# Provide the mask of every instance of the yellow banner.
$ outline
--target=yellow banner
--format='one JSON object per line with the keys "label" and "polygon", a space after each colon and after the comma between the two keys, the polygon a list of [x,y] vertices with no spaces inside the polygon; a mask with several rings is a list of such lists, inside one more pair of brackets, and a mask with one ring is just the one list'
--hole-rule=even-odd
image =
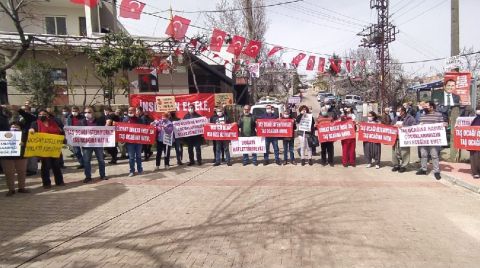
{"label": "yellow banner", "polygon": [[42,133],[35,133],[30,135],[29,133],[24,156],[27,157],[48,157],[59,158],[64,142],[64,135],[58,135]]}

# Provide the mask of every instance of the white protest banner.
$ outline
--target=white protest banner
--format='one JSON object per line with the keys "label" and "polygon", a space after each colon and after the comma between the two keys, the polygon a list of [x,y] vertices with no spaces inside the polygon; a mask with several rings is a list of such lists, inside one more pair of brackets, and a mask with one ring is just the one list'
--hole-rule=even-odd
{"label": "white protest banner", "polygon": [[176,138],[180,138],[199,135],[203,135],[204,131],[204,125],[210,122],[208,120],[206,117],[200,117],[196,118],[188,119],[176,121],[173,122],[174,126],[174,130],[175,136]]}
{"label": "white protest banner", "polygon": [[259,153],[266,153],[265,138],[263,137],[240,137],[236,140],[231,141],[231,151],[233,155],[237,155]]}
{"label": "white protest banner", "polygon": [[81,147],[115,147],[115,137],[116,133],[115,130],[115,126],[65,126],[64,129],[65,133],[65,137],[69,145]]}
{"label": "white protest banner", "polygon": [[472,122],[475,117],[471,116],[473,117],[459,117],[457,118],[455,126],[470,126]]}
{"label": "white protest banner", "polygon": [[4,131],[0,132],[0,157],[20,156],[21,152],[21,148],[20,144],[21,142],[22,132],[20,131]]}
{"label": "white protest banner", "polygon": [[430,146],[446,146],[447,144],[446,132],[443,123],[438,123],[436,124],[425,124],[399,128],[399,138],[400,146],[403,147]]}
{"label": "white protest banner", "polygon": [[165,132],[163,136],[163,144],[170,146],[172,146],[173,140],[173,136],[172,134],[174,133],[167,133]]}
{"label": "white protest banner", "polygon": [[301,103],[301,97],[299,96],[292,96],[288,98],[288,103],[291,104],[297,104]]}
{"label": "white protest banner", "polygon": [[311,127],[313,118],[312,114],[304,114],[304,115],[301,120],[299,124],[297,129],[300,131],[304,131],[309,132],[311,131]]}

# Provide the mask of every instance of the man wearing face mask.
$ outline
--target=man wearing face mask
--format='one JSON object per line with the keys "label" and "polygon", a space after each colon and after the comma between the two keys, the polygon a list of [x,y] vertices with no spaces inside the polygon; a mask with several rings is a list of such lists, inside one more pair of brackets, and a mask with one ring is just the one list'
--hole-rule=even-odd
{"label": "man wearing face mask", "polygon": [[[308,140],[309,137],[315,133],[315,124],[314,119],[312,119],[311,130],[309,131],[297,131],[300,149],[301,165],[304,166],[306,165],[306,160],[308,160],[308,165],[313,165],[312,152],[312,147],[310,147]],[[298,125],[301,122],[303,117],[308,116],[309,112],[309,108],[307,106],[303,105],[299,108],[300,113],[295,120]]]}
{"label": "man wearing face mask", "polygon": [[[330,165],[332,168],[334,165],[334,142],[323,142],[320,144],[321,148],[321,163],[323,166]],[[335,121],[336,120],[336,116],[334,112],[329,112],[329,108],[325,106],[326,107],[322,107],[319,116],[316,121],[315,126],[316,129],[323,124],[329,124]]]}
{"label": "man wearing face mask", "polygon": [[[402,173],[406,171],[410,161],[410,147],[400,147],[399,140],[398,137],[392,149],[392,162],[393,166],[392,171]],[[402,106],[397,109],[396,116],[396,120],[394,120],[393,125],[399,128],[404,127],[412,126],[416,124],[415,118],[406,112],[406,108]]]}
{"label": "man wearing face mask", "polygon": [[[82,147],[83,158],[85,178],[83,182],[86,183],[92,182],[91,166],[92,154],[95,153],[95,156],[98,162],[99,175],[101,180],[107,180],[105,172],[104,149],[103,147]],[[88,127],[99,126],[105,126],[102,122],[95,118],[94,111],[92,107],[87,107],[84,111],[85,118],[80,121],[80,126]]]}
{"label": "man wearing face mask", "polygon": [[[127,150],[129,159],[129,164],[130,170],[129,177],[135,176],[135,163],[137,167],[137,171],[139,175],[143,174],[142,157],[142,144],[126,143],[125,142],[125,146]],[[146,124],[141,118],[137,117],[136,108],[134,107],[129,107],[128,110],[127,117],[122,121],[130,124]]]}
{"label": "man wearing face mask", "polygon": [[[277,165],[281,165],[279,155],[278,138],[274,137],[267,137],[265,138],[266,148],[267,153],[264,153],[264,160],[263,165],[265,166],[269,164],[269,156],[270,144],[274,145],[273,146],[274,152],[275,162]],[[277,115],[274,112],[273,106],[267,104],[266,109],[266,113],[259,118],[264,119],[278,119]]]}
{"label": "man wearing face mask", "polygon": [[[427,170],[428,158],[430,154],[432,160],[433,168],[434,175],[437,180],[441,179],[439,163],[440,152],[441,148],[440,146],[420,146],[421,160],[421,169],[417,171],[416,175],[427,175]],[[442,123],[445,125],[444,119],[441,113],[436,111],[435,103],[429,101],[427,108],[424,115],[421,116],[419,123],[423,125],[424,124],[429,124]]]}
{"label": "man wearing face mask", "polygon": [[[239,131],[239,136],[242,137],[249,137],[256,136],[255,123],[255,119],[251,113],[250,112],[250,108],[252,108],[248,105],[245,105],[243,110],[243,114],[240,118],[238,123]],[[249,155],[247,154],[243,154],[243,166],[245,166],[249,164]],[[252,154],[252,162],[254,166],[258,166],[257,159],[257,154]]]}
{"label": "man wearing face mask", "polygon": [[[232,166],[229,149],[229,145],[230,141],[225,141],[220,140],[216,141],[216,146],[215,161],[214,166],[219,166],[221,163],[221,155],[225,153],[227,164],[228,166]],[[222,108],[217,108],[216,111],[216,115],[211,118],[211,123],[218,124],[229,124],[231,123],[229,119],[225,114]]]}
{"label": "man wearing face mask", "polygon": [[[284,165],[288,165],[288,159],[292,165],[297,165],[294,155],[294,147],[295,135],[296,125],[295,121],[293,121],[293,125],[292,136],[290,137],[286,137],[282,138],[283,142],[284,163]],[[282,115],[282,119],[285,120],[292,120],[293,118],[288,110],[286,110]]]}
{"label": "man wearing face mask", "polygon": [[[67,126],[80,126],[80,122],[84,119],[84,115],[80,114],[80,110],[77,106],[73,106],[75,107],[72,107],[72,113],[68,116],[67,121]],[[82,169],[84,168],[82,151],[81,147],[75,146],[74,145],[73,150],[74,154],[79,164],[80,165],[76,168],[78,169]]]}
{"label": "man wearing face mask", "polygon": [[[474,179],[479,179],[480,177],[480,151],[470,151],[470,156],[471,172]],[[471,126],[480,126],[480,104],[477,104],[476,109],[476,115],[474,119],[471,124]]]}
{"label": "man wearing face mask", "polygon": [[[212,141],[213,145],[213,151],[214,157],[213,162],[214,164],[217,163],[217,147],[220,146],[219,152],[220,150],[221,154],[221,162],[225,162],[225,153],[222,143],[218,141],[214,140]],[[219,113],[223,115],[223,111],[221,108],[217,107],[215,110],[215,115],[213,115],[210,119],[210,123],[215,124],[218,118],[218,115]]]}
{"label": "man wearing face mask", "polygon": [[[185,142],[187,143],[189,159],[189,163],[188,166],[192,166],[195,164],[194,155],[194,148],[197,159],[197,163],[199,166],[202,165],[201,147],[202,139],[202,135],[197,135],[195,136],[185,137]],[[191,105],[190,103],[188,113],[184,116],[184,120],[188,119],[197,118],[201,117],[202,116],[195,111],[195,107],[192,103]]]}

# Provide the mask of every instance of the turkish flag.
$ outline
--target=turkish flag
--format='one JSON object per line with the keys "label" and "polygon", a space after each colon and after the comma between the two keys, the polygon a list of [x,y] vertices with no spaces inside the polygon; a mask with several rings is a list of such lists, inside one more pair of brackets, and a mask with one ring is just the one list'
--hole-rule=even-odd
{"label": "turkish flag", "polygon": [[98,5],[98,0],[70,0],[70,2],[77,4],[79,4],[86,5],[90,7],[94,7]]}
{"label": "turkish flag", "polygon": [[127,18],[129,18],[139,20],[144,7],[145,7],[145,3],[143,3],[139,1],[133,0],[122,0],[122,2],[120,8],[120,17]]}
{"label": "turkish flag", "polygon": [[226,35],[226,32],[223,31],[218,29],[214,29],[211,37],[210,48],[211,51],[215,51],[220,52],[222,47],[223,46]]}
{"label": "turkish flag", "polygon": [[195,48],[196,48],[198,43],[198,39],[194,38],[195,39],[191,39],[190,44],[191,45]]}
{"label": "turkish flag", "polygon": [[252,40],[248,43],[248,44],[243,52],[243,54],[255,59],[258,55],[262,46],[262,44],[260,41]]}
{"label": "turkish flag", "polygon": [[318,72],[323,73],[325,72],[325,58],[320,57],[319,59]]}
{"label": "turkish flag", "polygon": [[345,65],[348,73],[350,73],[351,69],[351,65],[350,60],[346,60]]}
{"label": "turkish flag", "polygon": [[173,38],[178,41],[182,40],[184,38],[187,31],[190,23],[191,21],[188,19],[176,15],[171,19],[170,24],[169,24],[165,33]]}
{"label": "turkish flag", "polygon": [[272,48],[267,55],[267,58],[273,55],[277,52],[283,49],[283,48],[279,46],[276,46]]}
{"label": "turkish flag", "polygon": [[308,62],[307,63],[306,70],[311,71],[314,69],[316,58],[316,56],[309,56]]}
{"label": "turkish flag", "polygon": [[302,60],[306,57],[306,54],[302,53],[299,53],[298,55],[293,58],[291,64],[296,67],[298,67],[298,66]]}
{"label": "turkish flag", "polygon": [[228,48],[227,47],[227,52],[234,54],[237,58],[241,53],[245,42],[245,38],[244,37],[235,35],[232,39],[232,40]]}
{"label": "turkish flag", "polygon": [[330,58],[332,59],[329,59],[330,64],[330,68],[331,68],[333,72],[337,74],[338,73],[341,71],[341,66],[342,60],[340,59],[336,59]]}

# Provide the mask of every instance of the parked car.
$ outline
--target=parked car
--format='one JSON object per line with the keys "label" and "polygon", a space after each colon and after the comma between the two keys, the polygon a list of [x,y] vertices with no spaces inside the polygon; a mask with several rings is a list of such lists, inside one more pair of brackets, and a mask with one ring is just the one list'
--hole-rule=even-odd
{"label": "parked car", "polygon": [[346,95],[344,99],[345,104],[355,105],[362,104],[363,102],[362,98],[360,96],[356,95]]}
{"label": "parked car", "polygon": [[285,109],[285,108],[284,104],[279,102],[278,99],[271,97],[262,97],[255,105],[251,106],[251,110],[250,111],[253,116],[257,117],[261,116],[266,113],[266,107],[267,105],[271,105],[273,107],[275,116],[279,118],[280,118]]}
{"label": "parked car", "polygon": [[325,98],[330,97],[335,97],[334,94],[326,92],[322,92],[318,93],[317,97],[317,101],[321,103],[323,103],[325,99]]}

